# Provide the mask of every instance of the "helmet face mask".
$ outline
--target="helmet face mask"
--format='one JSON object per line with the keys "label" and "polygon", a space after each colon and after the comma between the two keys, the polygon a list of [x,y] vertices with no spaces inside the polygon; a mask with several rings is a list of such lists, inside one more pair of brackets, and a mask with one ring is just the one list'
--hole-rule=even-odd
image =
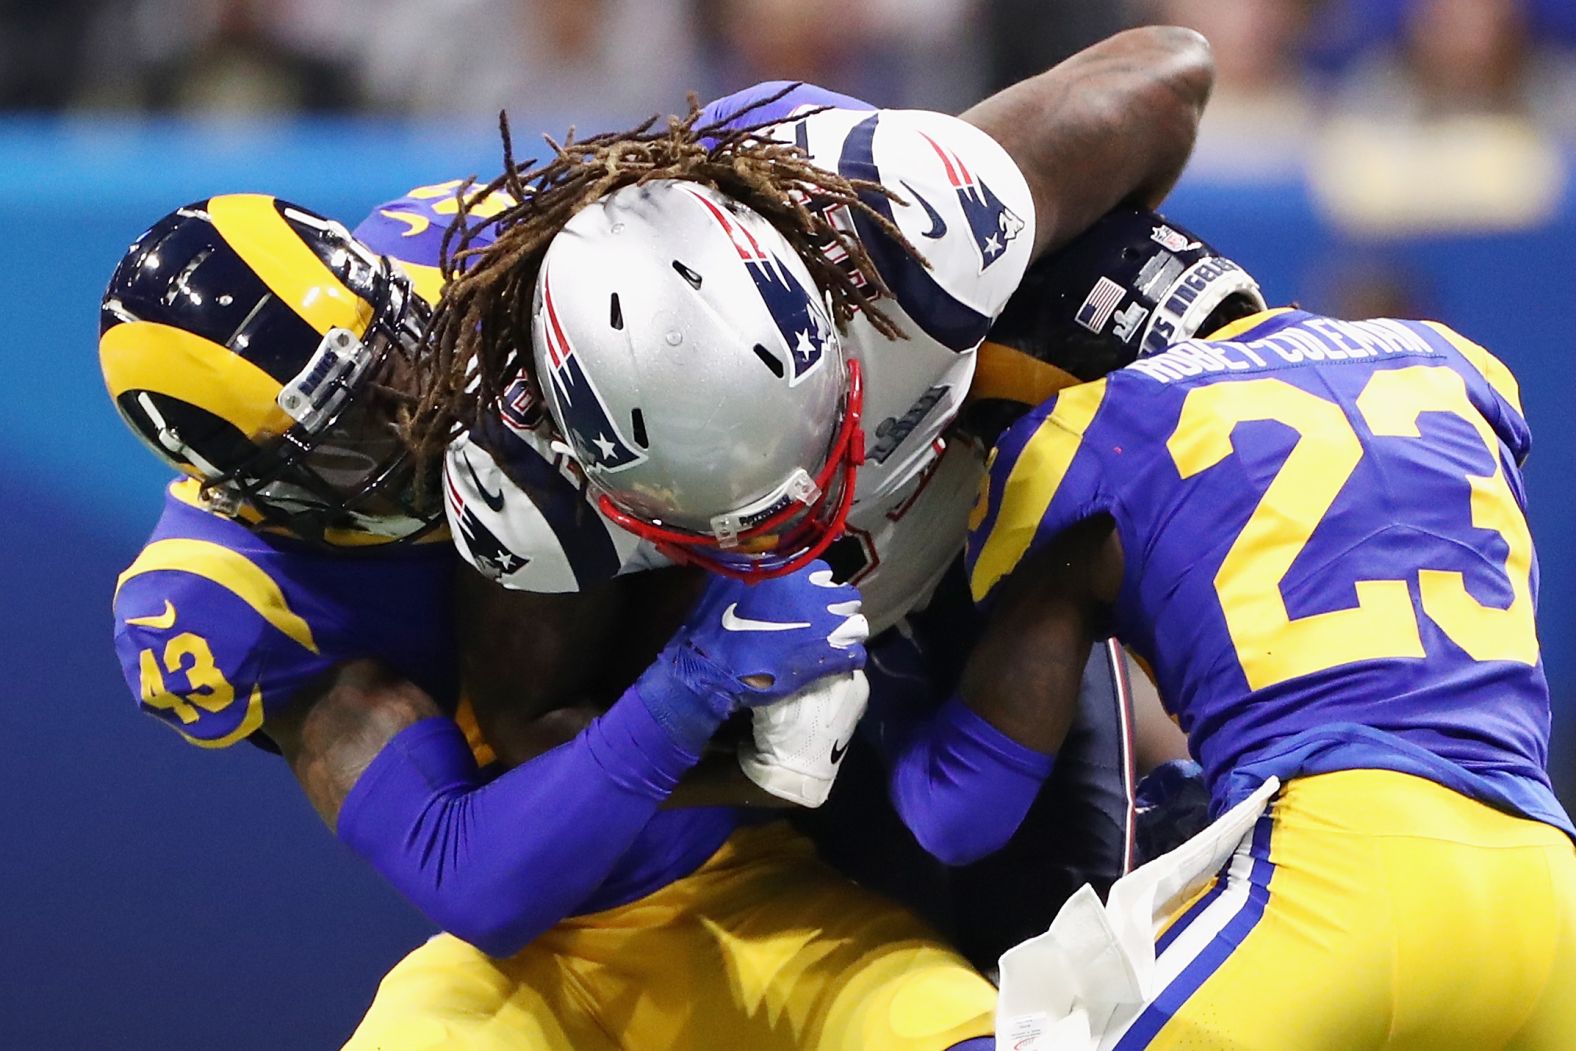
{"label": "helmet face mask", "polygon": [[[288,413],[293,399],[300,400],[298,423],[261,450],[253,462],[206,482],[209,493],[221,499],[243,500],[265,520],[307,540],[322,540],[331,530],[350,531],[393,540],[408,539],[427,531],[435,521],[431,502],[439,490],[435,476],[417,485],[414,460],[397,426],[400,411],[411,399],[402,392],[411,379],[420,336],[407,332],[389,332],[376,325],[366,344],[340,328],[323,338],[326,354],[343,368],[315,387],[311,398],[289,383],[279,398]],[[296,379],[308,378],[313,364]]]}
{"label": "helmet face mask", "polygon": [[864,435],[861,426],[863,391],[859,363],[850,359],[848,389],[842,420],[819,476],[813,480],[800,468],[784,485],[754,505],[713,517],[711,532],[687,531],[664,526],[660,520],[648,521],[626,511],[606,491],[598,494],[598,507],[618,525],[651,542],[671,560],[737,579],[763,579],[791,573],[819,557],[841,536],[856,492],[857,469],[864,461]]}
{"label": "helmet face mask", "polygon": [[102,311],[101,358],[109,388],[127,423],[169,464],[201,480],[206,500],[213,509],[317,543],[410,540],[432,529],[442,518],[436,479],[417,479],[412,458],[396,427],[419,371],[422,337],[430,314],[401,274],[353,240],[340,225],[271,198],[237,195],[183,208],[168,216],[135,243],[112,277]]}
{"label": "helmet face mask", "polygon": [[826,301],[793,245],[761,215],[707,186],[672,179],[617,190],[576,213],[549,245],[537,280],[533,322],[534,375],[555,427],[582,468],[600,509],[617,524],[653,543],[675,560],[749,578],[783,574],[815,557],[840,534],[854,495],[855,469],[864,456],[859,417],[862,400],[858,363],[848,360]]}

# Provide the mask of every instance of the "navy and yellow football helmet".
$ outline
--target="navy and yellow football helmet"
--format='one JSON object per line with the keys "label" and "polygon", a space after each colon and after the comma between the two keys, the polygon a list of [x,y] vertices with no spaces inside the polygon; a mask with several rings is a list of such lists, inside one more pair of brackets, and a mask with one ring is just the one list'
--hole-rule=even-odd
{"label": "navy and yellow football helmet", "polygon": [[166,462],[201,481],[206,502],[215,510],[319,544],[409,540],[429,531],[443,516],[434,478],[418,486],[415,463],[398,431],[398,416],[420,372],[422,338],[430,312],[395,266],[355,241],[341,224],[267,195],[235,194],[188,205],[164,217],[132,244],[111,277],[101,305],[100,361],[110,394],[128,425]]}
{"label": "navy and yellow football helmet", "polygon": [[1034,261],[980,347],[978,367],[961,426],[990,445],[1022,413],[1065,387],[1098,378],[1195,335],[1205,336],[1229,321],[1265,310],[1264,298],[1253,276],[1191,231],[1148,209],[1124,205],[1114,208],[1074,240]]}
{"label": "navy and yellow football helmet", "polygon": [[1161,353],[1170,344],[1208,333],[1225,322],[1266,309],[1265,301],[1253,276],[1188,229],[1148,209],[1124,206],[1111,210],[1073,241],[1035,261],[987,337],[1054,365],[1082,381],[1098,378],[1139,358]]}

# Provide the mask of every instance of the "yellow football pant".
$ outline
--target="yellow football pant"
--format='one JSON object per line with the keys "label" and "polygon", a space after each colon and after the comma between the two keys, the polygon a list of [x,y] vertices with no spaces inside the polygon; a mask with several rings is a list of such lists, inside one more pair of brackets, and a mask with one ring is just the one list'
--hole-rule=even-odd
{"label": "yellow football pant", "polygon": [[866,1051],[940,1051],[963,1039],[991,1034],[996,990],[911,913],[848,882],[818,860],[808,842],[780,822],[737,831],[698,871],[631,904],[564,921],[511,959],[495,960],[450,935],[438,935],[407,956],[383,979],[371,1008],[346,1048],[356,1051],[431,1048],[523,1051],[527,1049],[700,1049]]}
{"label": "yellow football pant", "polygon": [[1308,1051],[1391,1048],[1443,1051],[1511,1048],[1563,1051],[1576,1048],[1576,849],[1564,833],[1548,825],[1511,816],[1422,779],[1387,771],[1348,771],[1294,780],[1280,793],[1223,882],[1217,879],[1175,915],[1156,945],[1165,990],[1121,1036],[1102,1045],[1124,1051],[1137,1048]]}

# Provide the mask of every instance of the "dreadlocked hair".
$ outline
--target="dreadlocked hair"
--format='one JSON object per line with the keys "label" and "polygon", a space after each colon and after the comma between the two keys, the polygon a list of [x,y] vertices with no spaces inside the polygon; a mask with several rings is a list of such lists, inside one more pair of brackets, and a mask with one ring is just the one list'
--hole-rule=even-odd
{"label": "dreadlocked hair", "polygon": [[[427,334],[419,402],[404,419],[407,438],[423,461],[440,453],[455,434],[475,423],[483,407],[494,404],[502,391],[522,375],[536,389],[531,367],[531,312],[535,283],[549,242],[580,209],[615,190],[659,179],[686,180],[710,186],[764,215],[793,246],[828,299],[840,330],[860,311],[887,338],[907,337],[875,301],[889,290],[857,236],[836,227],[827,215],[840,206],[857,211],[924,265],[924,259],[896,226],[859,196],[871,193],[901,201],[879,183],[844,177],[816,166],[802,147],[769,139],[761,132],[782,121],[774,119],[729,129],[725,125],[784,96],[796,83],[723,120],[701,125],[699,100],[692,93],[687,115],[668,118],[661,128],[656,115],[630,131],[574,140],[573,128],[562,144],[543,136],[553,155],[544,163],[515,163],[506,114],[500,114],[504,173],[477,190],[473,180],[457,189],[458,215],[445,234],[439,256],[446,284]],[[484,230],[496,234],[491,244],[476,244]],[[826,253],[840,247],[843,263],[834,263]]]}

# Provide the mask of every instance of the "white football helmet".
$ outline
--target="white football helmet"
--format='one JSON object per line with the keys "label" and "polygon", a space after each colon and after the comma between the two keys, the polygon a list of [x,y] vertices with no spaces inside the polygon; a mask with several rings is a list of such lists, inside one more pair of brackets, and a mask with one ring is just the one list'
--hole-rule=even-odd
{"label": "white football helmet", "polygon": [[823,296],[790,243],[762,215],[715,190],[689,181],[657,180],[611,193],[576,213],[548,246],[535,289],[533,327],[536,376],[556,426],[572,447],[606,515],[676,559],[735,576],[769,576],[791,571],[817,556],[839,535],[853,498],[855,470],[863,458],[858,364],[847,357]]}

